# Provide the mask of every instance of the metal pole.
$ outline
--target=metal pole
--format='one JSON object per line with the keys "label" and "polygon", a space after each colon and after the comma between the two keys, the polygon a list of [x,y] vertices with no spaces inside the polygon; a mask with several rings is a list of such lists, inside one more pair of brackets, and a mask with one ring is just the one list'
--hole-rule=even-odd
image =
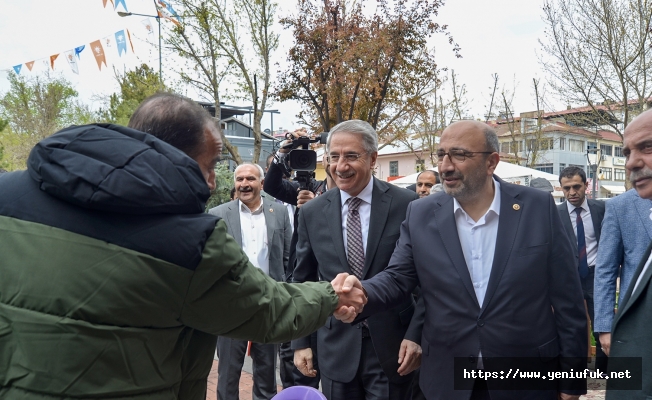
{"label": "metal pole", "polygon": [[162,86],[163,81],[162,78],[162,60],[161,33],[161,25],[160,16],[156,17],[158,24],[158,28],[159,56],[159,82]]}
{"label": "metal pole", "polygon": [[591,166],[593,171],[592,188],[592,199],[595,199],[596,197],[596,185],[597,173],[598,165],[596,164],[592,164]]}

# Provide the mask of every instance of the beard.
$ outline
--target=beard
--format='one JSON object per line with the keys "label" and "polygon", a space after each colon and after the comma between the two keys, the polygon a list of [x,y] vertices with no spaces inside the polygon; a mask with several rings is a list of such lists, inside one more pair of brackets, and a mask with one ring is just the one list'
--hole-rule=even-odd
{"label": "beard", "polygon": [[442,174],[443,179],[450,178],[459,179],[459,185],[454,188],[449,188],[444,182],[442,186],[447,194],[462,202],[473,199],[477,194],[481,192],[486,181],[486,172],[480,169],[476,169],[465,175],[458,171],[446,172]]}

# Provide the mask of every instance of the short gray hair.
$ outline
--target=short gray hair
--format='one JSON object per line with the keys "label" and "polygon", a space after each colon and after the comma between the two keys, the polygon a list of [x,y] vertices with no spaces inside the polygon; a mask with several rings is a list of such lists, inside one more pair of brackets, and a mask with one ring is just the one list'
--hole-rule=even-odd
{"label": "short gray hair", "polygon": [[259,172],[259,176],[261,181],[264,179],[265,175],[263,168],[259,165],[254,163],[248,162],[246,162],[241,164],[236,167],[233,174],[234,176],[234,182],[236,179],[236,174],[239,168],[244,166],[251,165],[256,166]]}
{"label": "short gray hair", "polygon": [[332,138],[337,132],[344,132],[358,135],[361,137],[364,150],[371,154],[378,151],[378,138],[375,130],[368,122],[360,120],[348,120],[338,124],[329,131],[326,148],[329,151]]}
{"label": "short gray hair", "polygon": [[485,137],[487,149],[489,151],[499,153],[499,144],[498,140],[497,135],[494,129],[487,125],[483,130]]}

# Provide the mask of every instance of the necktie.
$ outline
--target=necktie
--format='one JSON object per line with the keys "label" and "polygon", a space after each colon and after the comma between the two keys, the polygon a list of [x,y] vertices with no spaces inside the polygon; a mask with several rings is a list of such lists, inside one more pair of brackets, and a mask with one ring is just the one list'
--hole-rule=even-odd
{"label": "necktie", "polygon": [[347,200],[348,206],[348,210],[346,226],[347,240],[347,256],[350,268],[354,275],[360,279],[362,278],[364,267],[364,251],[361,228],[361,222],[359,212],[359,208],[362,200],[356,197],[352,197]]}
{"label": "necktie", "polygon": [[579,259],[579,264],[578,268],[579,272],[581,278],[585,278],[588,274],[587,253],[583,221],[581,215],[582,208],[580,206],[574,210],[576,213],[577,238]]}

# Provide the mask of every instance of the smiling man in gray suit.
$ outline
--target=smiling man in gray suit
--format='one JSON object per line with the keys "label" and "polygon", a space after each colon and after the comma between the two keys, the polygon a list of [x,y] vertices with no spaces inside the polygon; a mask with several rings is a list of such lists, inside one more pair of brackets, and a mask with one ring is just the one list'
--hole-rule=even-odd
{"label": "smiling man in gray suit", "polygon": [[[621,300],[611,328],[610,359],[610,371],[614,369],[623,370],[631,367],[633,363],[623,357],[640,357],[642,361],[642,386],[637,390],[615,391],[617,383],[614,379],[607,380],[607,399],[612,400],[622,399],[633,400],[639,399],[643,400],[652,398],[652,292],[650,282],[652,278],[651,257],[652,244],[650,244],[644,253]],[[629,175],[629,179],[641,198],[652,199],[652,112],[648,110],[637,117],[625,128],[623,154],[626,158],[626,168]],[[650,211],[642,212],[641,218],[649,218]]]}
{"label": "smiling man in gray suit", "polygon": [[[235,186],[238,199],[211,209],[209,213],[223,218],[226,223],[228,232],[242,247],[251,263],[279,282],[285,281],[285,267],[288,261],[292,230],[287,210],[284,205],[264,199],[261,195],[264,173],[259,165],[246,163],[237,167],[234,173]],[[217,391],[219,400],[239,400],[239,382],[247,345],[246,341],[231,339],[219,336],[217,345],[219,358]],[[252,343],[251,354],[253,361],[253,400],[269,400],[276,394],[275,365],[276,345]]]}

